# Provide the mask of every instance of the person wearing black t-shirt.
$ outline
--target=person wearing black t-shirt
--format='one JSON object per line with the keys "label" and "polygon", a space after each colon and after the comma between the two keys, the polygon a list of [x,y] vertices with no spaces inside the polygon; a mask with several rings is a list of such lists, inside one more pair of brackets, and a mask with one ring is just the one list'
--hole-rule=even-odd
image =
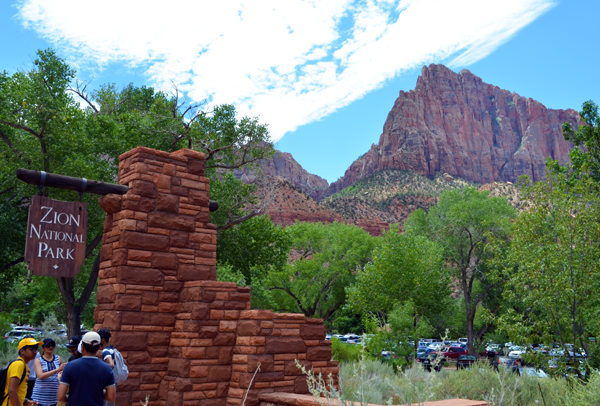
{"label": "person wearing black t-shirt", "polygon": [[69,340],[71,341],[65,345],[67,349],[71,355],[72,356],[68,359],[68,363],[76,359],[82,358],[82,354],[78,352],[78,346],[81,340],[82,339],[78,336],[74,336]]}

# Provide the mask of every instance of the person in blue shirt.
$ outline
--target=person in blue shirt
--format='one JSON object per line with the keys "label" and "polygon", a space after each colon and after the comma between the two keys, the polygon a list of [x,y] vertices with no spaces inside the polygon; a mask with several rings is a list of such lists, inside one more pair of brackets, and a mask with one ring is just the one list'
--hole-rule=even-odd
{"label": "person in blue shirt", "polygon": [[115,385],[114,378],[111,367],[96,357],[96,352],[100,349],[101,337],[95,332],[88,332],[83,336],[81,341],[82,347],[82,358],[70,362],[65,366],[61,377],[57,395],[57,400],[75,406],[81,405],[92,406],[103,406],[104,401],[114,402],[115,396]]}

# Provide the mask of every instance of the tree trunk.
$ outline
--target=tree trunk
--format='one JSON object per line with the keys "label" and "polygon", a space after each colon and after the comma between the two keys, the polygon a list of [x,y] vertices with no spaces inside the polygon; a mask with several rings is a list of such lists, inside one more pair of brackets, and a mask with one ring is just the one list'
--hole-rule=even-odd
{"label": "tree trunk", "polygon": [[73,286],[73,278],[63,277],[57,277],[56,279],[66,310],[67,327],[68,337],[72,337],[75,335],[80,335],[80,317],[81,307],[75,301]]}
{"label": "tree trunk", "polygon": [[468,309],[467,314],[467,324],[468,354],[471,355],[476,356],[477,354],[475,353],[474,344],[474,325],[475,311],[470,311],[470,309]]}
{"label": "tree trunk", "polygon": [[97,255],[94,263],[86,286],[80,297],[76,302],[73,289],[73,278],[66,278],[64,277],[56,278],[66,310],[67,328],[69,338],[77,335],[81,335],[81,315],[97,282],[100,262],[100,254]]}

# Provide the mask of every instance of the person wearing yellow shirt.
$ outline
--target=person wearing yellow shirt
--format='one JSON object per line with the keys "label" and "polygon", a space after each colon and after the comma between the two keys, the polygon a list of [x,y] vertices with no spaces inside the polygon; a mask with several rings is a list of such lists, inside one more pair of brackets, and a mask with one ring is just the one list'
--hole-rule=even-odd
{"label": "person wearing yellow shirt", "polygon": [[25,338],[19,342],[18,349],[19,357],[8,367],[6,384],[4,390],[5,397],[2,402],[2,406],[37,406],[37,402],[26,400],[27,388],[27,382],[30,371],[27,365],[28,362],[34,359],[37,353],[39,345],[44,343],[36,341],[34,338]]}

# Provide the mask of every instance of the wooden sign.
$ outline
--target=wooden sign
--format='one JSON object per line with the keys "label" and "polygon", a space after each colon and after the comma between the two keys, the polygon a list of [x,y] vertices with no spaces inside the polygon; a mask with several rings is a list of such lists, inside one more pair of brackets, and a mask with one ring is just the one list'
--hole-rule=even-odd
{"label": "wooden sign", "polygon": [[74,277],[80,270],[85,258],[87,227],[87,203],[81,202],[68,202],[53,200],[43,196],[33,196],[32,203],[29,209],[25,254],[24,258],[33,274],[37,275],[59,277]]}

